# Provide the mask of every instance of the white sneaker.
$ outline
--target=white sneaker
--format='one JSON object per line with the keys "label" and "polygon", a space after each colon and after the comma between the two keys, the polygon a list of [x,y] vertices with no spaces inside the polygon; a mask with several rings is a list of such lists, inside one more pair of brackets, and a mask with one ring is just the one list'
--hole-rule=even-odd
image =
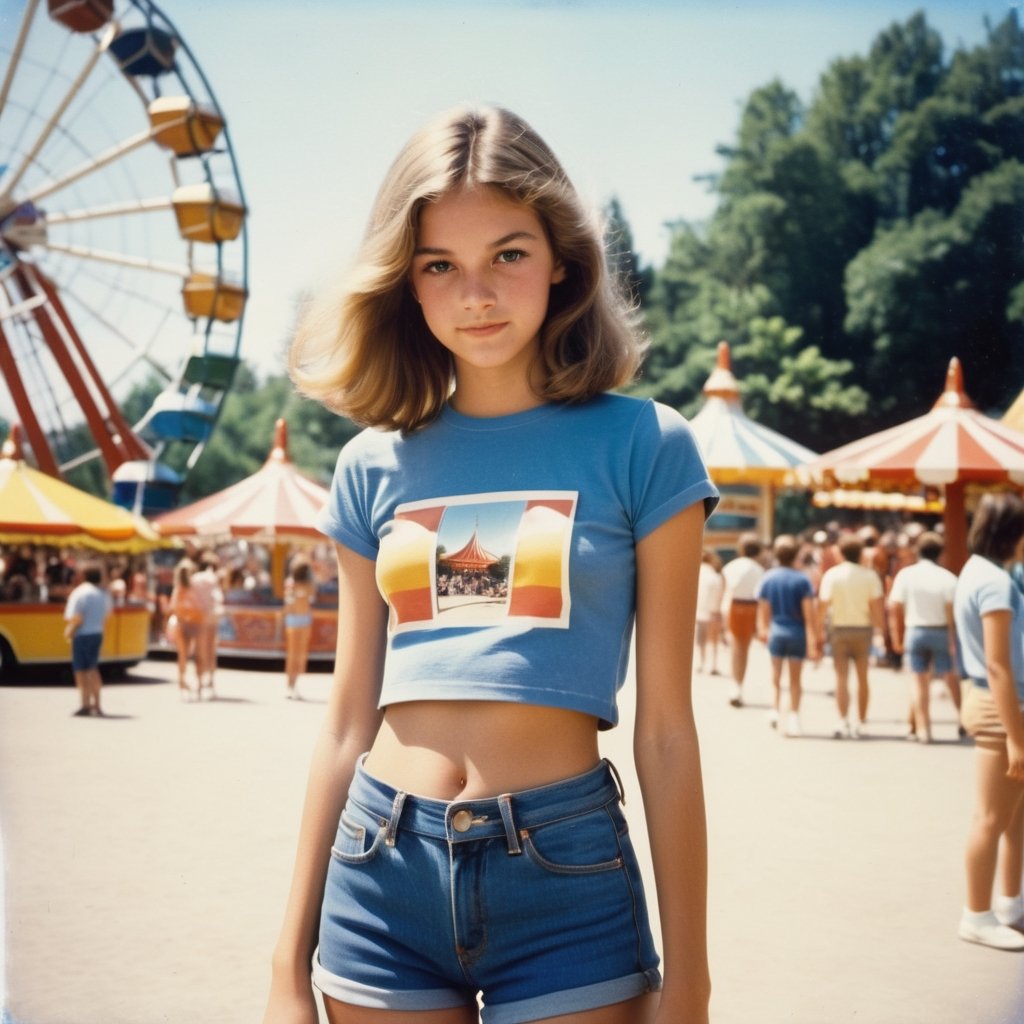
{"label": "white sneaker", "polygon": [[864,723],[860,722],[855,722],[850,724],[849,729],[849,733],[853,739],[861,739],[863,735],[863,731]]}
{"label": "white sneaker", "polygon": [[779,720],[779,712],[774,708],[767,711],[767,720],[770,728],[777,729]]}
{"label": "white sneaker", "polygon": [[962,917],[958,932],[959,936],[962,940],[1001,950],[1016,951],[1024,950],[1024,935],[999,922],[993,912],[989,911],[986,915],[972,915],[973,920],[966,915]]}
{"label": "white sneaker", "polygon": [[996,897],[994,901],[993,912],[999,923],[1024,933],[1024,899],[1018,898]]}
{"label": "white sneaker", "polygon": [[849,722],[844,719],[840,719],[837,724],[832,733],[833,738],[841,739],[851,737],[851,730]]}
{"label": "white sneaker", "polygon": [[792,712],[788,715],[785,735],[788,737],[799,737],[803,735],[799,716],[796,712]]}
{"label": "white sneaker", "polygon": [[734,682],[731,687],[731,695],[729,701],[730,705],[734,707],[741,707],[743,703],[742,698],[742,689],[739,683]]}

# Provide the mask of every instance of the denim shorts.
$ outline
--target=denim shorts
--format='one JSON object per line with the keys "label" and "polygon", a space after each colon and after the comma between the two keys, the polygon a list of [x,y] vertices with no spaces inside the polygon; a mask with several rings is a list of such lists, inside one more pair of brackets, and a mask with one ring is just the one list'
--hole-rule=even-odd
{"label": "denim shorts", "polygon": [[98,667],[103,638],[103,633],[89,633],[85,634],[75,633],[72,637],[72,670],[77,671],[86,671]]}
{"label": "denim shorts", "polygon": [[804,660],[807,654],[806,645],[806,630],[802,626],[797,630],[769,629],[768,648],[771,657],[776,658]]}
{"label": "denim shorts", "polygon": [[952,663],[949,650],[949,630],[944,626],[937,627],[910,627],[907,631],[905,649],[909,655],[910,666],[913,672],[920,673],[931,671],[937,674],[946,674],[952,669]]}
{"label": "denim shorts", "polygon": [[622,794],[608,762],[560,783],[494,798],[448,802],[405,794],[369,776],[359,764],[339,823],[328,872],[312,980],[325,995],[344,1003],[390,1010],[439,1010],[476,1005],[481,994],[483,1024],[515,1024],[611,1005],[660,988],[659,960],[651,935],[639,869],[620,806]]}

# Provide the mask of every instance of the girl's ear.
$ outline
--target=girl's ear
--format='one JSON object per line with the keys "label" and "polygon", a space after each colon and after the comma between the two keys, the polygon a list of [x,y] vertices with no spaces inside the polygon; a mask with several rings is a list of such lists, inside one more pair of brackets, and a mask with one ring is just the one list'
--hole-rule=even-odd
{"label": "girl's ear", "polygon": [[564,263],[560,260],[555,263],[551,278],[551,284],[558,284],[565,281],[567,273]]}

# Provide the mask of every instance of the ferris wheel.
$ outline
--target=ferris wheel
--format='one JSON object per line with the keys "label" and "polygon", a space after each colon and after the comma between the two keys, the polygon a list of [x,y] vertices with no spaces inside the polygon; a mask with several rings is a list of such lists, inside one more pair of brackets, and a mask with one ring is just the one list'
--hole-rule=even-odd
{"label": "ferris wheel", "polygon": [[247,291],[246,207],[226,121],[205,76],[179,32],[151,0],[26,0],[15,17],[0,18],[0,362],[0,418],[20,421],[37,466],[54,476],[104,471],[118,503],[149,515],[170,508],[210,437],[237,369]]}

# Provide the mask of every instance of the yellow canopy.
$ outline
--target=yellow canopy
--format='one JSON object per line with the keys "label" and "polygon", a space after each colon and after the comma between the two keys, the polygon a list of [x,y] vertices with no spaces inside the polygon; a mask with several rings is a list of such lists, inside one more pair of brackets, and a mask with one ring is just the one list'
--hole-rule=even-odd
{"label": "yellow canopy", "polygon": [[29,466],[24,462],[19,425],[14,425],[0,452],[0,543],[9,544],[23,543],[86,548],[103,552],[135,553],[169,545],[143,519],[120,507],[104,501]]}

